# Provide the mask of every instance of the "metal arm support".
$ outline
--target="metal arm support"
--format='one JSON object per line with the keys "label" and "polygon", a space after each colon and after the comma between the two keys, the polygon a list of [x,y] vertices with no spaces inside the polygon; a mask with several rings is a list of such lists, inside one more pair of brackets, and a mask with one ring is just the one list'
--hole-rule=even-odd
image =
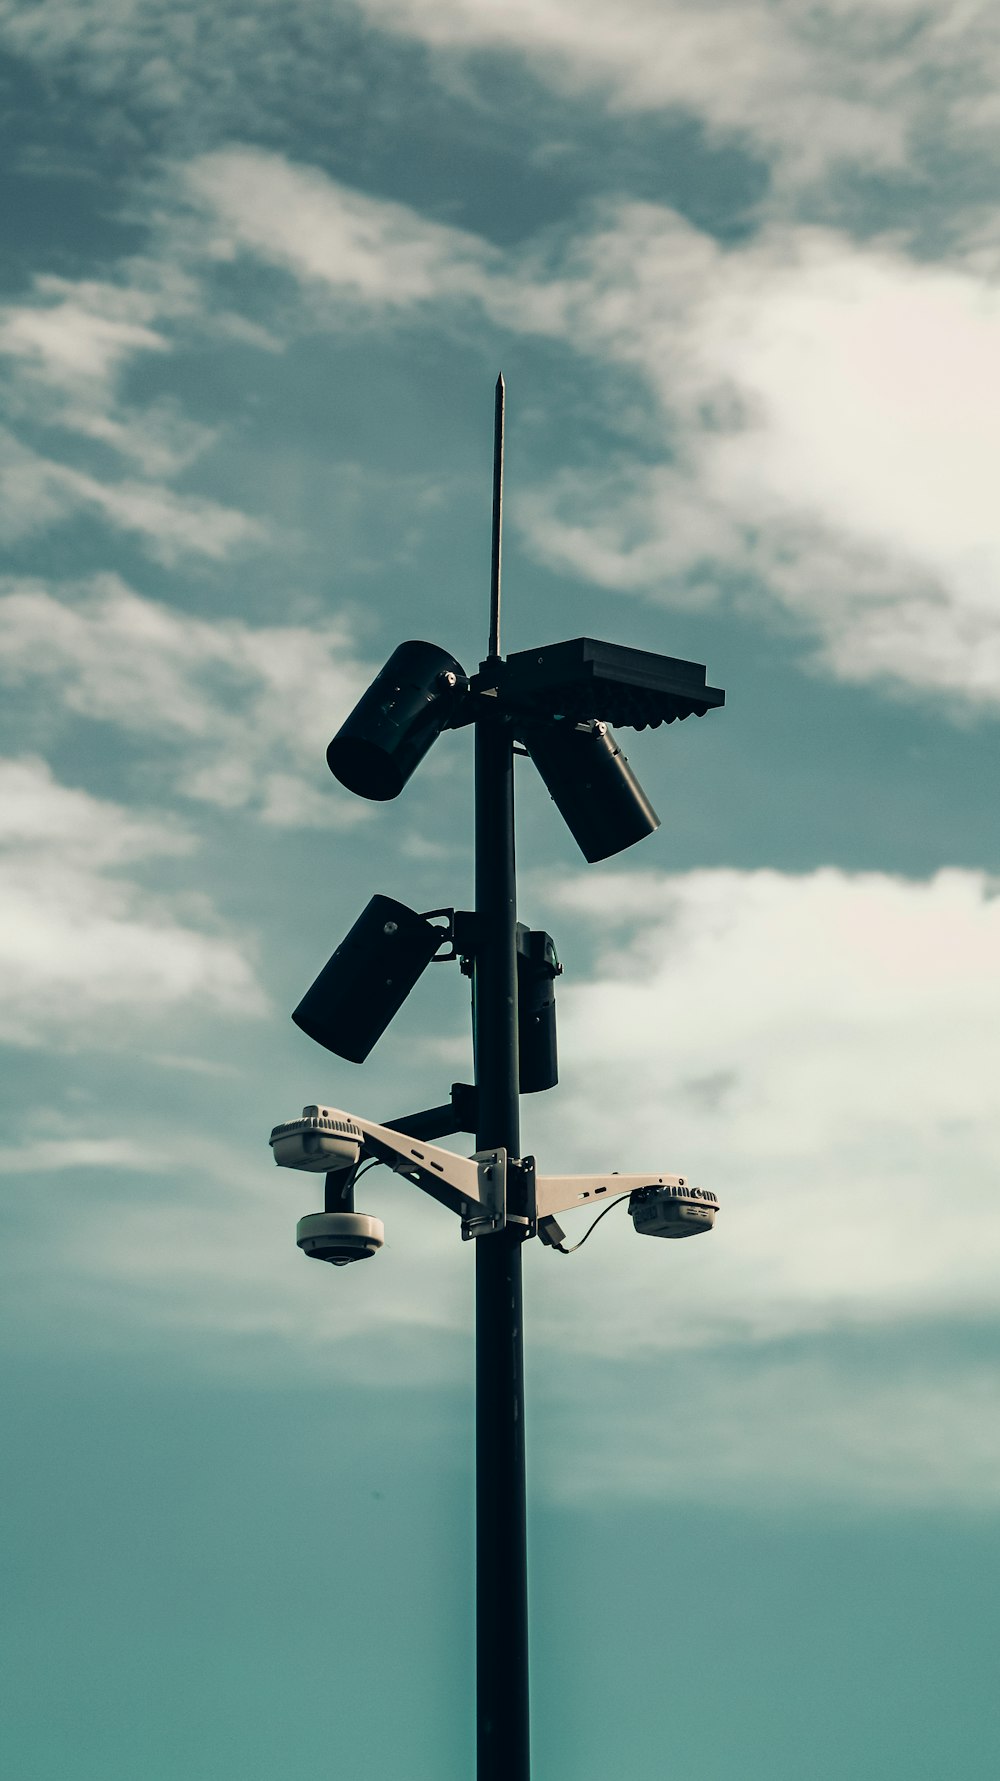
{"label": "metal arm support", "polygon": [[448,1103],[428,1110],[384,1121],[386,1127],[418,1139],[431,1140],[461,1132],[475,1133],[477,1121],[477,1109],[476,1090],[472,1084],[456,1083],[451,1086],[451,1097]]}
{"label": "metal arm support", "polygon": [[463,1219],[463,1236],[481,1236],[502,1230],[506,1223],[506,1150],[500,1146],[481,1150],[469,1159],[396,1130],[336,1109],[316,1104],[306,1108],[300,1119],[274,1127],[270,1139],[277,1165],[314,1173],[322,1169],[328,1177],[342,1173],[352,1179],[363,1160],[379,1161],[424,1191]]}
{"label": "metal arm support", "polygon": [[432,1144],[415,1140],[398,1131],[364,1120],[358,1120],[366,1136],[362,1156],[375,1158],[459,1215],[463,1221],[463,1234],[476,1235],[502,1229],[506,1221],[506,1152],[500,1147],[476,1153],[470,1160]]}
{"label": "metal arm support", "polygon": [[703,1198],[710,1203],[715,1203],[716,1195],[706,1190],[687,1188],[685,1178],[666,1174],[622,1174],[614,1172],[606,1174],[549,1176],[535,1176],[535,1220],[577,1207],[587,1206],[644,1188],[650,1188],[682,1190],[685,1197]]}
{"label": "metal arm support", "polygon": [[381,1162],[461,1217],[464,1237],[479,1237],[501,1231],[511,1222],[525,1236],[540,1234],[547,1240],[543,1227],[558,1212],[607,1202],[619,1196],[643,1193],[716,1209],[719,1201],[713,1191],[688,1185],[684,1177],[649,1172],[537,1176],[533,1157],[510,1159],[504,1146],[483,1147],[469,1159],[424,1140],[419,1133],[455,1117],[454,1109],[468,1111],[474,1092],[467,1084],[453,1084],[452,1107],[433,1109],[390,1127],[320,1104],[307,1105],[299,1119],[274,1127],[270,1140],[278,1166],[326,1174],[328,1208],[350,1208],[354,1179],[362,1160]]}

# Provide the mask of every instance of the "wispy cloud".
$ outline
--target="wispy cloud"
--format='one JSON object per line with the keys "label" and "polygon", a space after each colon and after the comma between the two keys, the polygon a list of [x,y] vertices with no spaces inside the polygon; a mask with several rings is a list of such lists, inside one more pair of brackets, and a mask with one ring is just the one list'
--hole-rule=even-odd
{"label": "wispy cloud", "polygon": [[139,744],[157,743],[158,768],[174,788],[188,798],[227,808],[249,808],[276,826],[350,825],[364,820],[365,806],[338,796],[322,764],[326,743],[355,701],[366,670],[358,664],[346,626],[327,620],[312,626],[252,626],[239,619],[210,622],[142,598],[113,575],[54,589],[39,581],[0,581],[0,681],[47,688],[55,703],[85,717],[116,724]]}
{"label": "wispy cloud", "polygon": [[[0,1174],[18,1175],[72,1171],[83,1169],[119,1169],[146,1172],[157,1167],[157,1158],[150,1148],[130,1138],[114,1137],[101,1138],[85,1137],[54,1138],[40,1136],[21,1145],[0,1147]],[[51,1112],[47,1111],[46,1122],[51,1121]]]}
{"label": "wispy cloud", "polygon": [[795,4],[764,5],[757,0],[732,0],[706,7],[675,0],[666,6],[643,0],[580,7],[569,0],[513,0],[362,0],[366,17],[383,28],[457,54],[494,50],[524,61],[531,73],[563,95],[590,101],[600,95],[617,114],[677,112],[699,117],[713,136],[736,138],[777,164],[788,179],[812,178],[838,160],[860,160],[885,167],[900,164],[913,108],[913,54],[902,50],[907,25],[920,17],[918,6],[880,10],[838,6],[822,8],[824,31],[812,10],[807,18]]}
{"label": "wispy cloud", "polygon": [[[260,521],[206,497],[170,488],[167,481],[186,468],[213,440],[211,430],[186,418],[176,402],[162,397],[145,406],[122,398],[118,387],[123,370],[139,356],[168,353],[174,344],[163,326],[198,312],[197,284],[165,256],[159,263],[138,259],[125,262],[119,282],[38,277],[29,294],[0,308],[0,361],[5,373],[4,406],[9,425],[0,436],[0,533],[9,540],[21,539],[86,513],[99,516],[113,529],[136,537],[151,556],[170,565],[188,556],[218,561],[264,536]],[[66,460],[66,434],[111,450],[125,465],[124,475]]]}
{"label": "wispy cloud", "polygon": [[357,47],[358,24],[369,26],[367,51],[385,57],[390,41],[430,48],[443,85],[454,89],[458,68],[488,106],[495,56],[513,60],[559,102],[628,119],[663,115],[696,119],[711,140],[737,144],[770,164],[777,185],[797,189],[842,163],[901,173],[929,158],[933,148],[992,150],[1000,37],[989,0],[956,6],[949,0],[832,0],[805,8],[796,0],[720,0],[701,6],[690,0],[596,0],[585,7],[565,0],[364,0],[337,20],[320,0],[287,0],[279,21],[264,9],[235,19],[225,7],[214,14],[160,0],[132,0],[105,14],[98,29],[85,0],[27,7],[2,0],[0,30],[11,53],[51,66],[71,67],[77,80],[157,117],[209,127],[220,115],[239,130],[263,114],[274,129],[293,103],[315,108],[318,94],[338,91],[337,24]]}
{"label": "wispy cloud", "polygon": [[623,207],[605,228],[577,241],[564,286],[566,335],[591,355],[642,377],[665,451],[651,463],[648,436],[639,456],[624,437],[616,460],[603,470],[568,470],[529,496],[522,514],[529,539],[543,559],[604,585],[697,605],[742,582],[744,603],[763,614],[771,601],[819,638],[822,664],[840,678],[914,686],[985,706],[1000,702],[1000,543],[989,471],[1000,442],[992,390],[1000,357],[1000,298],[994,283],[967,264],[923,266],[891,242],[855,245],[830,230],[786,230],[727,251],[658,206]]}
{"label": "wispy cloud", "polygon": [[[573,464],[535,484],[512,513],[533,552],[559,571],[682,606],[728,597],[798,627],[826,671],[843,679],[914,688],[983,709],[1000,703],[1000,552],[988,466],[1000,447],[992,388],[1000,358],[1000,297],[979,236],[957,247],[950,265],[920,262],[897,240],[854,242],[833,230],[775,227],[728,249],[671,211],[650,203],[603,204],[571,235],[544,236],[505,256],[479,237],[358,191],[277,153],[235,145],[173,167],[156,213],[156,253],[123,263],[119,282],[46,279],[0,317],[0,346],[12,368],[12,432],[0,439],[0,528],[13,540],[91,512],[166,563],[187,557],[219,563],[264,535],[262,520],[167,483],[212,437],[162,400],[145,412],[118,400],[116,378],[134,356],[165,352],[177,327],[203,329],[218,307],[207,294],[213,266],[242,257],[286,270],[299,284],[300,301],[274,300],[264,343],[322,325],[355,330],[389,327],[403,314],[435,329],[475,312],[501,328],[566,344],[606,374],[606,396],[595,395],[612,442],[602,470]],[[28,385],[41,394],[40,416],[111,448],[144,473],[110,476],[39,445]]]}
{"label": "wispy cloud", "polygon": [[561,1381],[569,1399],[545,1404],[557,1438],[547,1447],[543,1464],[544,1484],[560,1499],[581,1502],[623,1498],[662,1503],[674,1499],[739,1505],[742,1510],[797,1504],[846,1505],[868,1511],[994,1510],[1000,1476],[1000,1433],[989,1407],[995,1393],[995,1371],[987,1361],[928,1352],[926,1331],[915,1325],[898,1332],[896,1344],[859,1353],[857,1344],[826,1343],[822,1354],[806,1350],[678,1358],[667,1371],[639,1352],[624,1371],[587,1361],[585,1391],[567,1376]]}
{"label": "wispy cloud", "polygon": [[[714,1234],[680,1246],[636,1238],[622,1211],[571,1261],[530,1246],[527,1306],[535,1352],[564,1380],[562,1459],[546,1458],[552,1490],[723,1497],[808,1495],[918,1505],[940,1500],[976,1505],[994,1488],[998,1450],[982,1411],[988,1387],[975,1332],[993,1316],[1000,1230],[994,1187],[1000,1151],[996,1106],[997,1040],[992,986],[1000,960],[1000,899],[978,874],[949,872],[922,883],[829,871],[796,876],[772,872],[594,873],[559,892],[564,912],[602,926],[607,951],[591,983],[561,991],[562,1085],[558,1102],[525,1106],[531,1144],[548,1169],[668,1167],[717,1190],[723,1207]],[[236,1146],[208,1133],[155,1132],[157,1164],[199,1184],[197,1218],[185,1192],[139,1196],[128,1206],[62,1200],[58,1240],[49,1234],[51,1268],[66,1248],[64,1292],[96,1295],[89,1316],[145,1326],[212,1330],[218,1341],[254,1334],[278,1367],[331,1362],[325,1343],[349,1341],[352,1370],[405,1331],[412,1364],[433,1376],[458,1364],[469,1313],[467,1267],[454,1223],[382,1171],[365,1180],[365,1205],[386,1217],[390,1246],[363,1281],[337,1285],[294,1253],[292,1221],[315,1198],[308,1182],[273,1171],[266,1154],[267,1127],[286,1110],[277,1103]],[[570,1377],[589,1380],[578,1402]]]}
{"label": "wispy cloud", "polygon": [[39,378],[57,389],[107,387],[122,364],[138,353],[168,351],[168,341],[152,324],[162,306],[154,301],[149,291],[93,281],[74,282],[45,275],[35,280],[32,303],[8,304],[0,311],[0,354],[19,360]]}
{"label": "wispy cloud", "polygon": [[292,163],[282,156],[242,145],[203,155],[184,166],[182,177],[190,201],[207,220],[200,251],[222,261],[242,252],[290,269],[297,277],[337,291],[356,327],[368,306],[387,312],[484,289],[484,267],[501,267],[501,256],[476,236],[426,219],[410,207],[356,192],[317,169]]}
{"label": "wispy cloud", "polygon": [[[261,524],[247,515],[203,497],[178,493],[164,485],[125,480],[106,480],[29,449],[0,429],[0,535],[8,542],[18,541],[90,512],[104,518],[115,530],[136,536],[152,558],[169,566],[191,556],[220,561],[263,536]],[[96,436],[97,426],[88,429]]]}
{"label": "wispy cloud", "polygon": [[14,1045],[117,1043],[143,1029],[164,1010],[187,1008],[201,1014],[261,1015],[267,1005],[244,949],[223,933],[204,904],[201,921],[191,920],[189,904],[143,887],[122,869],[148,860],[192,851],[193,839],[175,821],[136,815],[109,801],[58,783],[43,761],[31,758],[0,762],[0,953],[5,985],[0,1038]]}

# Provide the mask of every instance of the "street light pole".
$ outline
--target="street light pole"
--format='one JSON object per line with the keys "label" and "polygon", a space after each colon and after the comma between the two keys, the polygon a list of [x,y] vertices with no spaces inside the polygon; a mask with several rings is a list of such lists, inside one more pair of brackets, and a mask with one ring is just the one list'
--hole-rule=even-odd
{"label": "street light pole", "polygon": [[[609,725],[655,729],[723,705],[725,692],[707,685],[704,665],[583,637],[501,656],[500,619],[505,387],[501,374],[495,392],[490,622],[487,656],[471,679],[448,650],[413,638],[399,645],[330,742],[326,761],[342,786],[377,803],[397,797],[442,730],[472,726],[475,736],[475,912],[438,908],[423,915],[388,897],[375,895],[292,1014],[296,1024],[326,1050],[362,1063],[432,958],[457,959],[472,977],[475,1085],[452,1084],[451,1102],[382,1124],[324,1105],[306,1105],[301,1118],[273,1127],[270,1140],[278,1165],[326,1174],[326,1209],[300,1218],[295,1239],[303,1253],[339,1266],[375,1255],[385,1242],[382,1222],[354,1207],[354,1188],[360,1169],[381,1162],[458,1215],[476,1250],[477,1781],[530,1781],[522,1244],[535,1235],[548,1250],[570,1255],[556,1213],[627,1202],[636,1232],[675,1239],[713,1228],[717,1196],[672,1174],[542,1176],[520,1152],[519,1097],[557,1084],[554,980],[561,970],[551,936],[516,923],[513,754],[528,753],[587,862],[605,861],[653,833],[659,821]],[[436,1147],[432,1140],[475,1128],[478,1154],[470,1159]]]}
{"label": "street light pole", "polygon": [[[521,1250],[527,1224],[510,1221],[494,1237],[476,1243],[477,1654],[478,1725],[478,1781],[529,1781],[525,1459]],[[479,723],[476,736],[476,910],[478,919],[474,1018],[476,1077],[479,1099],[477,1149],[504,1147],[510,1157],[519,1155],[518,1119],[512,741],[505,724]]]}
{"label": "street light pole", "polygon": [[[529,1781],[529,1744],[526,1512],[521,1249],[528,1225],[512,1220],[496,1236],[476,1244],[477,1666],[478,1781]],[[505,1147],[509,1157],[519,1156],[519,1127],[513,747],[510,725],[499,712],[475,725],[476,953],[474,971],[474,1051],[478,1102],[477,1148]],[[496,390],[490,644],[484,674],[499,656],[499,597],[502,500],[504,385],[500,377]]]}

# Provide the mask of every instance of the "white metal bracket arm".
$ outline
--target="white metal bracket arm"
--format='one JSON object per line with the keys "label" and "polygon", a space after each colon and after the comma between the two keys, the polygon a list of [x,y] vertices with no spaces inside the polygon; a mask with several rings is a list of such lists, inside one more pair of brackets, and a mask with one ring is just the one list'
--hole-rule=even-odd
{"label": "white metal bracket arm", "polygon": [[270,1140],[277,1165],[315,1173],[354,1172],[365,1159],[382,1163],[458,1215],[463,1220],[463,1235],[482,1236],[502,1229],[506,1222],[506,1151],[499,1147],[466,1158],[393,1129],[331,1107],[315,1104],[304,1107],[301,1118],[273,1127]]}

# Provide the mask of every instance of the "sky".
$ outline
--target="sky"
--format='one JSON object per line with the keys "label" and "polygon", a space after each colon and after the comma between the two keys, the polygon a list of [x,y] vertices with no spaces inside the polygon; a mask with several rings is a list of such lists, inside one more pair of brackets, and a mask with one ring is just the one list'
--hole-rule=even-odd
{"label": "sky", "polygon": [[330,1057],[292,1026],[290,1010],[375,891],[428,910],[472,899],[470,733],[444,735],[396,803],[365,805],[329,777],[325,744],[398,641],[427,637],[473,671],[487,644],[493,381],[507,378],[503,644],[512,651],[585,634],[702,662],[726,709],[623,741],[663,826],[633,851],[587,867],[528,762],[518,764],[519,915],[557,939],[561,1085],[522,1104],[522,1139],[544,1172],[656,1168],[715,1189],[722,1208],[711,1240],[667,1248],[614,1214],[571,1261],[533,1243],[525,1251],[534,1760],[538,1781],[885,1781],[993,1781],[997,1684],[1000,853],[995,824],[1000,683],[1000,21],[986,0],[257,0],[0,0],[3,257],[0,261],[0,584],[3,1293],[4,1735],[17,1781],[458,1781],[472,1773],[474,1740],[472,1258],[448,1213],[379,1170],[358,1201],[386,1222],[387,1245],[369,1269],[314,1268],[294,1247],[295,1219],[318,1206],[317,1183],[272,1167],[268,1131],[316,1099],[378,1119],[438,1103],[471,1070],[467,986],[455,968],[429,971],[364,1067]]}

